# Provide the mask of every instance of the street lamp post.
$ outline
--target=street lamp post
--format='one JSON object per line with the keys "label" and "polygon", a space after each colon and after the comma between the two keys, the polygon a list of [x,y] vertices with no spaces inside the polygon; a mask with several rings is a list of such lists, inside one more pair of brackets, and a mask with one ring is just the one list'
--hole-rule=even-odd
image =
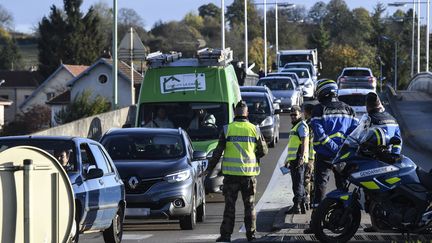
{"label": "street lamp post", "polygon": [[244,0],[244,10],[245,14],[244,15],[245,28],[244,32],[245,31],[244,35],[245,39],[245,72],[247,75],[248,63],[248,23],[247,19],[248,17],[247,10],[247,6],[248,0]]}
{"label": "street lamp post", "polygon": [[267,7],[266,0],[264,0],[264,74],[267,75],[267,30],[266,25]]}
{"label": "street lamp post", "polygon": [[117,52],[117,0],[113,0],[113,41],[112,46],[113,52],[112,56],[113,60],[113,66],[112,70],[113,82],[113,105],[112,109],[114,110],[118,108],[118,77],[117,73],[118,73]]}
{"label": "street lamp post", "polygon": [[417,21],[417,54],[417,73],[421,72],[420,71],[420,14],[421,16],[420,9],[420,0],[418,0],[417,11],[418,16]]}
{"label": "street lamp post", "polygon": [[426,35],[426,67],[425,71],[428,72],[429,72],[429,32],[430,32],[429,28],[429,24],[430,4],[430,0],[427,0],[427,11],[426,15],[427,19]]}
{"label": "street lamp post", "polygon": [[225,48],[225,5],[224,0],[221,0],[221,40],[222,44],[221,45],[223,51]]}

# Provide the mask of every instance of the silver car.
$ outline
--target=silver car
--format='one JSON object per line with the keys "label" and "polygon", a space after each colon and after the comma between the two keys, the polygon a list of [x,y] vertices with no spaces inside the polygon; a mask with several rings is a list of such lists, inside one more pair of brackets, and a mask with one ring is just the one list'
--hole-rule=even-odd
{"label": "silver car", "polygon": [[265,77],[260,79],[257,84],[259,86],[267,86],[272,92],[275,97],[281,100],[280,107],[282,110],[282,112],[288,112],[294,104],[300,106],[303,104],[303,93],[301,87],[296,86],[291,78],[287,77],[271,76],[269,77]]}
{"label": "silver car", "polygon": [[315,98],[314,97],[315,88],[315,84],[310,73],[307,68],[287,68],[289,69],[284,69],[280,72],[294,72],[298,75],[299,79],[300,86],[302,87],[304,97],[311,99]]}

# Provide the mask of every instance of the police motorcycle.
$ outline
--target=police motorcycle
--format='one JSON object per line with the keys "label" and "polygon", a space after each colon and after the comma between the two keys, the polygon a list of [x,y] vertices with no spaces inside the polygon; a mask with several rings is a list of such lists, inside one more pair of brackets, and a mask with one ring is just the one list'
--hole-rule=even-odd
{"label": "police motorcycle", "polygon": [[[355,129],[345,141],[342,147],[333,161],[333,169],[335,173],[339,173],[348,182],[343,190],[335,190],[327,194],[325,199],[321,202],[312,215],[311,227],[316,237],[322,242],[347,242],[354,236],[359,227],[361,219],[361,208],[370,215],[373,229],[378,232],[422,233],[431,228],[432,216],[432,174],[426,172],[417,166],[412,160],[405,156],[392,154],[386,149],[376,145],[373,151],[362,146],[373,129],[368,129],[370,121],[368,116],[364,115],[360,121],[360,125]],[[390,144],[401,144],[400,139],[390,139]],[[361,200],[363,194],[365,200]]]}

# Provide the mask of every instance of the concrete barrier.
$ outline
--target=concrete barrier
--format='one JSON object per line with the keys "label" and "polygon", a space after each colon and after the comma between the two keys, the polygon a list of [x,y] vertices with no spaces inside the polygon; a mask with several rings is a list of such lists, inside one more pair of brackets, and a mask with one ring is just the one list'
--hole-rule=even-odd
{"label": "concrete barrier", "polygon": [[410,82],[409,86],[408,86],[407,90],[416,91],[421,91],[430,94],[432,94],[432,73],[430,72],[422,72],[415,75]]}
{"label": "concrete barrier", "polygon": [[99,140],[103,134],[107,131],[112,128],[121,128],[123,125],[128,123],[133,125],[135,123],[136,111],[136,105],[112,111],[85,118],[62,125],[38,132],[31,135],[66,136],[70,136],[85,137],[90,138],[95,140]]}

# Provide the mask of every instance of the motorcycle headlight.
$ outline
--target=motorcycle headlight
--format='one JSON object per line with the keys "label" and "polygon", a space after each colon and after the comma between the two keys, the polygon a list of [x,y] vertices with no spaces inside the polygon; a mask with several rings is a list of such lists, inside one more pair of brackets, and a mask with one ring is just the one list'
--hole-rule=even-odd
{"label": "motorcycle headlight", "polygon": [[172,183],[184,181],[189,178],[191,174],[189,169],[187,170],[181,171],[176,173],[170,174],[164,177],[164,181],[165,180],[170,183]]}
{"label": "motorcycle headlight", "polygon": [[346,164],[345,162],[341,162],[339,163],[338,163],[334,165],[334,169],[339,173],[343,173],[342,172],[344,169],[346,165]]}
{"label": "motorcycle headlight", "polygon": [[272,117],[268,117],[262,121],[260,125],[262,127],[266,126],[270,126],[273,125],[273,121]]}

